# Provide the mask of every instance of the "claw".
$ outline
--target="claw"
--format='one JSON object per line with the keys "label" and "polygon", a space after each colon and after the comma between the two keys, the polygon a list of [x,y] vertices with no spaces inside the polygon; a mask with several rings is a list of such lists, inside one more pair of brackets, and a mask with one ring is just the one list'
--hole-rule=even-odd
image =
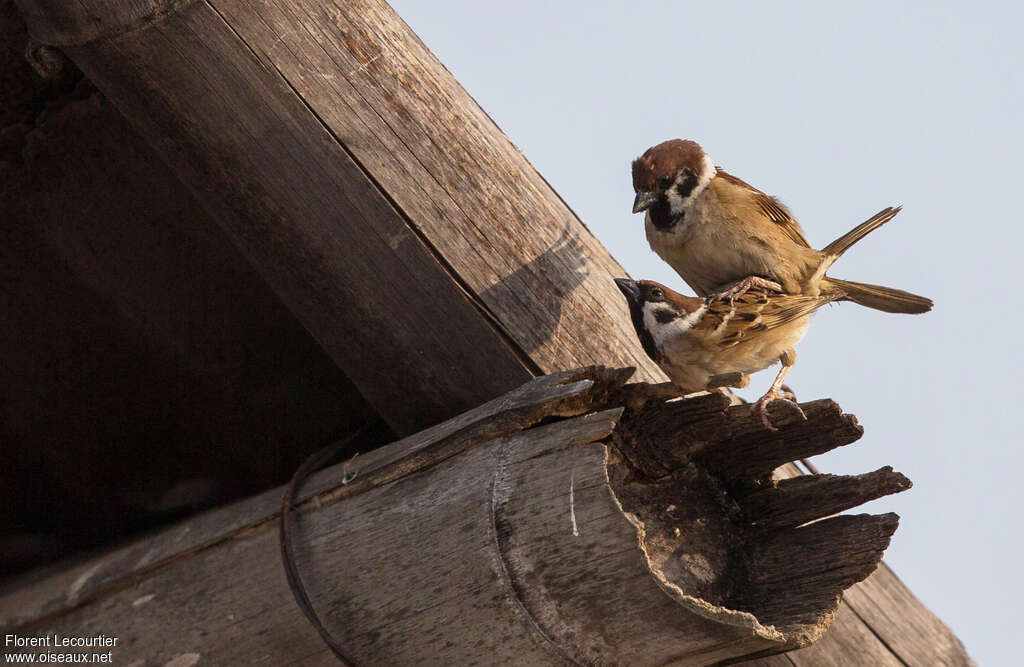
{"label": "claw", "polygon": [[744,294],[752,288],[757,287],[777,292],[784,291],[780,283],[760,277],[751,275],[730,285],[712,295],[712,298],[723,299],[727,299],[731,302]]}
{"label": "claw", "polygon": [[770,388],[754,405],[754,409],[759,412],[762,424],[769,430],[774,431],[779,430],[772,425],[767,413],[767,405],[776,400],[788,400],[796,409],[806,422],[807,417],[803,410],[796,402],[796,395],[782,382],[795,362],[795,353],[790,349],[780,357],[782,366]]}
{"label": "claw", "polygon": [[789,399],[780,391],[773,389],[768,392],[758,400],[754,407],[759,412],[762,424],[769,430],[774,431],[779,430],[771,422],[767,412],[768,405],[776,400],[784,400],[794,407],[804,421],[807,421],[807,416],[800,406],[796,402]]}

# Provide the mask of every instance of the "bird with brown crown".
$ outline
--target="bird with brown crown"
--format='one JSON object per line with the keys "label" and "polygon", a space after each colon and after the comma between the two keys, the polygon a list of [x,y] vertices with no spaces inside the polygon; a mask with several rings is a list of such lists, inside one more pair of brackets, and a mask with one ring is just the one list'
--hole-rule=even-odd
{"label": "bird with brown crown", "polygon": [[767,429],[775,430],[767,415],[767,407],[773,400],[794,398],[781,385],[796,360],[795,345],[805,336],[812,313],[826,304],[844,296],[840,291],[818,296],[789,295],[755,287],[735,296],[699,298],[682,295],[656,282],[621,278],[614,280],[626,298],[634,328],[645,352],[665,373],[682,395],[725,387],[745,387],[750,381],[749,375],[781,361],[782,366],[770,388],[754,405]]}
{"label": "bird with brown crown", "polygon": [[878,310],[895,313],[925,313],[933,307],[930,299],[897,289],[834,278],[825,273],[847,249],[899,213],[900,207],[886,208],[821,250],[812,249],[798,223],[782,203],[717,167],[696,142],[675,139],[654,146],[633,162],[634,213],[645,212],[646,235],[653,250],[663,259],[701,296],[717,295],[734,298],[754,286],[791,294],[815,297],[821,295],[854,302]]}

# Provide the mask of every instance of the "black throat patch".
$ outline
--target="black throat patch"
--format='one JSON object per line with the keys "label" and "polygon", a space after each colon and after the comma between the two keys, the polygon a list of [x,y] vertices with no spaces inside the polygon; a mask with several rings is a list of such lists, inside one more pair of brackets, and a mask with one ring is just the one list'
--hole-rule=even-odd
{"label": "black throat patch", "polygon": [[656,363],[661,363],[661,355],[654,342],[653,338],[647,329],[643,322],[642,305],[633,303],[629,304],[631,318],[635,331],[642,346],[646,354]]}
{"label": "black throat patch", "polygon": [[[685,216],[685,211],[676,215],[672,213],[668,197],[662,193],[655,204],[650,207],[649,211],[652,224],[661,231],[667,231],[682,222]],[[688,172],[686,177],[681,181],[673,186],[675,192],[680,198],[685,200],[697,188],[698,178],[694,172]]]}
{"label": "black throat patch", "polygon": [[648,210],[652,224],[660,231],[666,231],[672,228],[683,220],[683,214],[677,215],[672,214],[668,200],[664,195],[661,195],[656,203],[649,208]]}

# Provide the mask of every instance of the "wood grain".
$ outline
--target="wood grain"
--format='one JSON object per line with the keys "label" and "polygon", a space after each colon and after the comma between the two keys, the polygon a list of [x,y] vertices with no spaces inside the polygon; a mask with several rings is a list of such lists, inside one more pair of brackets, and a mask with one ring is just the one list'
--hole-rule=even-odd
{"label": "wood grain", "polygon": [[[653,579],[637,539],[637,527],[621,513],[606,475],[606,446],[588,443],[608,437],[622,409],[612,409],[499,436],[403,476],[342,494],[340,465],[330,472],[336,485],[320,492],[299,521],[299,564],[325,620],[361,663],[373,664],[575,664],[599,662],[621,664],[702,664],[778,644],[747,616],[682,605]],[[20,632],[88,635],[115,628],[122,643],[115,660],[163,663],[187,654],[215,664],[329,664],[332,659],[300,616],[279,573],[273,522],[264,522],[231,532],[205,548],[188,550],[147,571],[123,572],[121,585],[108,585],[81,604],[16,629]],[[468,417],[395,445],[379,462],[389,469],[404,458],[444,444],[472,427],[509,414],[547,416],[573,414],[609,397],[622,374],[610,373],[611,383],[593,371],[590,378],[577,382],[570,376],[542,379]]]}
{"label": "wood grain", "polygon": [[623,301],[610,279],[626,274],[480,107],[384,1],[305,3],[227,1],[213,3],[267,66],[278,69],[385,190],[432,247],[440,253],[469,288],[543,371],[596,363],[639,366],[641,378],[663,376],[638,347]]}
{"label": "wood grain", "polygon": [[934,665],[947,667],[971,667],[975,664],[960,641],[907,587],[884,562],[872,576],[849,590],[844,597],[845,604],[865,623],[869,626],[881,642],[906,665]]}
{"label": "wood grain", "polygon": [[748,519],[762,529],[772,529],[794,527],[819,518],[824,510],[826,515],[840,512],[877,498],[909,489],[911,484],[910,480],[886,466],[874,472],[850,476],[823,474],[802,476],[781,480],[774,486],[756,491],[744,498],[744,507]]}
{"label": "wood grain", "polygon": [[65,49],[156,149],[278,295],[396,432],[409,433],[457,414],[519,385],[531,376],[531,364],[481,312],[434,253],[418,237],[382,191],[278,73],[253,57],[249,47],[210,5],[200,2],[120,36]]}
{"label": "wood grain", "polygon": [[[0,333],[0,440],[7,463],[0,478],[0,573],[7,574],[80,549],[87,549],[183,516],[197,505],[223,504],[277,485],[305,456],[334,437],[377,418],[362,396],[292,315],[185,188],[124,119],[93,87],[83,81],[70,100],[50,102],[18,151],[26,160],[19,168],[0,155],[0,312],[4,313]],[[3,15],[16,11],[0,0],[0,71],[5,71]],[[0,83],[0,111],[13,92]]]}
{"label": "wood grain", "polygon": [[[385,3],[194,2],[161,4],[148,18],[135,5],[118,14],[109,0],[85,10],[55,8],[46,0],[22,0],[33,34],[58,42],[155,147],[380,414],[400,433],[412,432],[516,386],[531,374],[596,363],[636,366],[642,379],[664,377],[639,347],[613,279],[626,273],[459,85]],[[47,13],[61,17],[45,28]]]}
{"label": "wood grain", "polygon": [[[476,443],[526,428],[551,415],[574,416],[608,402],[608,397],[629,377],[630,369],[617,370],[594,367],[540,377],[511,392],[449,420],[384,447],[364,453],[348,463],[319,472],[305,484],[297,500],[305,504],[315,496],[318,503],[335,500],[396,479],[450,457]],[[196,516],[157,535],[73,567],[64,566],[55,573],[41,572],[0,593],[0,627],[25,628],[49,616],[62,614],[139,577],[273,520],[279,512],[281,489],[273,489],[241,502]]]}
{"label": "wood grain", "polygon": [[[743,503],[763,496],[743,491],[759,480],[728,480],[692,461],[676,467],[667,479],[647,479],[609,438],[624,413],[632,423],[613,437],[616,444],[664,421],[665,409],[655,401],[618,407],[636,388],[624,385],[633,370],[590,367],[540,378],[438,426],[323,471],[304,487],[295,543],[301,575],[325,625],[359,664],[660,664],[703,665],[800,646],[816,639],[830,623],[840,591],[873,570],[895,525],[894,516],[841,516],[799,527],[767,531],[748,520]],[[290,646],[301,647],[296,663],[325,665],[332,658],[290,603],[290,591],[277,573],[276,500],[268,493],[81,566],[71,581],[68,571],[0,598],[3,632],[85,635],[116,630],[123,643],[118,660],[170,661],[185,654],[218,664],[287,663]],[[670,413],[696,428],[688,406],[721,431],[710,400],[681,400]],[[719,405],[717,413],[742,431],[749,416]],[[836,417],[826,410],[807,426],[827,433]]]}
{"label": "wood grain", "polygon": [[[407,433],[497,395],[538,372],[595,362],[637,365],[641,380],[663,377],[640,350],[611,279],[625,274],[518,151],[384,2],[307,3],[225,0],[181,2],[19,0],[38,39],[59,43],[146,136],[293,312],[396,430]],[[332,486],[309,508],[306,565],[321,584],[318,601],[354,650],[391,662],[423,661],[425,655],[454,655],[467,661],[502,662],[521,641],[527,663],[590,662],[619,649],[624,663],[680,661],[697,665],[777,649],[780,638],[742,611],[711,615],[734,625],[665,627],[688,601],[663,578],[651,581],[650,554],[637,555],[636,524],[607,509],[613,494],[604,481],[607,447],[580,435],[585,416],[478,443],[452,435],[366,472],[362,487]],[[170,660],[192,645],[213,663],[252,664],[282,655],[302,664],[319,664],[326,654],[291,604],[281,578],[268,581],[276,553],[263,521],[168,558],[136,579],[126,575],[40,620],[40,627],[91,632],[107,621],[126,628],[125,645]],[[623,447],[623,462],[641,473],[691,474],[725,493],[727,523],[743,520],[743,498],[771,485],[774,466],[856,440],[860,427],[827,401],[812,404],[810,428],[773,406],[773,422],[784,426],[772,439],[757,433],[744,407],[726,411],[712,399],[688,404],[679,432],[665,430],[646,447]],[[848,544],[870,526],[844,520],[798,534],[820,536],[831,526],[860,526],[843,533]],[[565,487],[572,489],[578,522],[565,531]],[[90,563],[70,586],[80,592],[103,564]],[[469,617],[488,626],[469,637],[457,627]],[[889,524],[876,520],[869,561]],[[350,617],[367,619],[370,629],[351,636]],[[802,548],[793,526],[776,543]],[[576,614],[599,609],[596,622],[580,627]],[[851,636],[865,643],[875,634],[862,622]],[[418,511],[445,507],[463,520]],[[666,520],[661,547],[668,552],[673,532]],[[591,540],[585,553],[571,551],[583,536]],[[434,639],[416,645],[412,630]],[[730,570],[712,565],[710,578]],[[865,652],[887,652],[875,642]],[[714,530],[704,543],[713,551]]]}

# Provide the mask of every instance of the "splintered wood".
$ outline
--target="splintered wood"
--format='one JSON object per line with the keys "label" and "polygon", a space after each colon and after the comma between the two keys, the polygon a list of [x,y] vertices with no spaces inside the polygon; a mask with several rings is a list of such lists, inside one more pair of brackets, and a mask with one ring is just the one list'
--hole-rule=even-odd
{"label": "splintered wood", "polygon": [[[625,385],[632,369],[587,368],[543,377],[444,423],[321,472],[303,488],[295,535],[298,566],[314,605],[328,629],[361,664],[707,664],[750,656],[763,656],[811,643],[829,627],[844,589],[874,571],[896,525],[895,515],[824,517],[877,496],[906,489],[910,481],[888,468],[854,477],[823,475],[775,482],[770,474],[775,463],[852,442],[860,431],[831,401],[804,404],[808,422],[778,414],[779,432],[765,431],[748,406],[730,406],[718,395],[668,401],[646,385]],[[274,493],[199,517],[175,529],[97,559],[68,575],[58,575],[0,598],[0,622],[5,632],[85,635],[116,630],[121,639],[118,662],[142,658],[159,664],[192,652],[211,664],[250,664],[289,657],[305,664],[331,664],[334,659],[293,603],[278,561]]]}

